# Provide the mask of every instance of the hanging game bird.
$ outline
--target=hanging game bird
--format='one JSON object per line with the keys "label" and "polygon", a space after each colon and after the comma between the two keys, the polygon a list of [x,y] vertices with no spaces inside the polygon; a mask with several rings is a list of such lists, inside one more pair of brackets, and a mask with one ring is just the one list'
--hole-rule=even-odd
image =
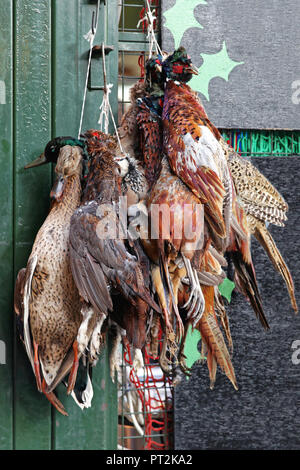
{"label": "hanging game bird", "polygon": [[224,143],[223,145],[228,155],[228,164],[240,202],[245,212],[250,233],[257,239],[266,252],[275,269],[280,273],[286,284],[293,309],[297,314],[298,308],[295,297],[294,286],[291,274],[275,242],[267,228],[266,224],[271,223],[275,225],[283,227],[284,223],[287,219],[286,213],[288,209],[288,205],[276,189],[252,163],[242,158],[231,148]]}
{"label": "hanging game bird", "polygon": [[[78,383],[79,402],[86,384],[86,371],[96,359],[109,322],[116,326],[117,333],[111,360],[111,372],[114,376],[118,342],[122,339],[139,352],[149,340],[152,351],[157,352],[158,331],[161,325],[165,336],[159,362],[167,374],[171,362],[177,362],[186,375],[190,375],[185,363],[184,348],[188,328],[192,325],[200,331],[212,389],[215,383],[217,364],[237,390],[237,383],[231,359],[232,343],[226,310],[217,287],[224,278],[225,253],[234,261],[236,285],[247,298],[264,327],[268,328],[252,262],[250,239],[252,233],[263,246],[276,269],[280,272],[287,285],[293,308],[297,311],[293,282],[289,271],[264,222],[282,225],[286,218],[287,204],[275,189],[252,164],[243,160],[224,142],[219,131],[209,120],[197,95],[187,84],[196,71],[183,47],[167,57],[151,57],[146,66],[146,81],[135,84],[131,91],[131,105],[121,122],[118,139],[95,130],[88,131],[79,139],[60,137],[48,143],[42,156],[26,168],[49,161],[58,162],[57,170],[60,175],[52,193],[57,199],[37,237],[27,267],[19,272],[15,290],[15,310],[20,331],[40,389],[61,413],[67,414],[52,390],[71,369],[67,392],[73,391],[80,357],[87,354],[87,361],[83,368],[83,387]],[[54,316],[46,308],[48,290],[55,293],[64,306],[55,318],[61,318],[65,337],[56,343],[53,331],[50,343],[46,341],[41,321],[37,328],[39,314],[50,331]],[[48,225],[63,243],[54,247],[46,236],[45,246],[39,241]],[[54,259],[61,259],[60,265],[52,267],[61,291],[56,290],[46,262],[53,252]],[[170,224],[164,224],[163,219],[152,217],[156,207],[168,206]],[[80,208],[80,179],[83,155],[87,172]],[[126,227],[128,214],[133,228],[144,236],[138,241]],[[120,196],[127,196],[128,213],[121,213]],[[63,187],[64,165],[70,169],[74,163],[76,177],[68,170],[66,175],[67,187]],[[64,300],[73,295],[74,309],[67,308]],[[73,193],[68,185],[75,178],[79,186]],[[193,229],[188,235],[183,229],[184,222]],[[197,222],[197,207],[205,215]],[[51,359],[54,348],[59,358]],[[46,265],[40,269],[39,259]],[[56,252],[65,249],[59,258]],[[56,220],[50,219],[55,210]],[[142,217],[136,217],[136,208]],[[76,167],[76,154],[80,162]],[[227,339],[227,347],[221,328]]]}
{"label": "hanging game bird", "polygon": [[224,238],[226,234],[222,211],[225,192],[221,179],[221,167],[224,163],[224,153],[218,141],[206,121],[201,118],[201,109],[193,93],[185,83],[191,78],[192,74],[198,73],[187,56],[184,48],[180,48],[167,58],[163,64],[163,68],[166,76],[166,84],[162,117],[163,121],[163,149],[168,158],[172,171],[185,183],[204,205],[205,216],[210,230],[219,237]]}
{"label": "hanging game bird", "polygon": [[[20,334],[23,341],[36,378],[37,387],[62,414],[68,414],[53,392],[55,379],[68,359],[68,354],[73,345],[74,357],[70,364],[71,371],[68,384],[68,392],[73,391],[78,364],[78,345],[76,339],[81,320],[80,315],[80,300],[78,291],[74,283],[69,262],[69,236],[70,220],[73,213],[80,201],[81,188],[80,181],[82,166],[82,157],[80,149],[76,147],[64,146],[65,142],[61,141],[54,151],[50,150],[49,144],[39,161],[44,163],[49,153],[59,155],[56,167],[57,179],[50,196],[54,199],[50,212],[37,235],[26,267],[19,271],[15,289],[15,311]],[[38,166],[38,160],[31,164],[26,167]]]}
{"label": "hanging game bird", "polygon": [[[143,330],[136,327],[142,324],[146,324],[145,320],[149,306],[160,313],[159,308],[152,298],[147,279],[147,261],[143,252],[139,247],[139,241],[131,241],[126,239],[126,228],[122,224],[122,217],[119,206],[119,199],[122,194],[121,186],[122,172],[120,165],[123,159],[116,155],[116,141],[112,137],[99,132],[94,138],[92,133],[88,141],[89,171],[81,205],[72,216],[70,234],[70,249],[72,273],[76,284],[83,299],[92,306],[93,310],[103,317],[108,315],[125,329],[129,340],[134,346],[140,348],[144,345],[145,337]],[[118,295],[122,297],[122,307],[121,311],[114,307],[115,302],[120,307]],[[123,161],[128,169],[128,162]]]}
{"label": "hanging game bird", "polygon": [[[248,226],[248,234],[254,235],[267,254],[275,269],[280,273],[286,284],[293,309],[297,314],[298,308],[295,297],[294,286],[291,274],[275,242],[267,228],[266,224],[271,223],[279,226],[283,226],[286,219],[286,214],[288,207],[285,201],[276,189],[258,169],[249,161],[239,156],[224,140],[219,132],[209,120],[198,94],[194,92],[194,95],[198,102],[201,110],[201,116],[213,132],[215,136],[219,141],[223,149],[236,193],[239,199],[239,204],[245,212]],[[229,211],[230,203],[230,196],[227,203],[225,198],[223,211]],[[223,181],[226,190],[229,187],[227,178],[227,183]],[[238,224],[234,223],[234,228],[238,228]],[[247,230],[245,226],[243,230]]]}

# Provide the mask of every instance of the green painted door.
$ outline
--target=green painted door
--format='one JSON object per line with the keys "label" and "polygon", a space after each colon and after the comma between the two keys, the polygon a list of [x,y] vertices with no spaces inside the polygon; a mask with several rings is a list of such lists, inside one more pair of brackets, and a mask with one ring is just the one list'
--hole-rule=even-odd
{"label": "green painted door", "polygon": [[[18,270],[26,265],[34,238],[48,211],[52,174],[50,166],[24,171],[24,164],[37,157],[51,137],[62,135],[77,135],[78,131],[88,56],[89,44],[84,37],[91,27],[92,12],[96,10],[97,1],[76,0],[2,0],[0,22],[0,154],[1,161],[0,210],[0,254],[1,258],[0,291],[0,449],[115,449],[117,444],[117,390],[110,380],[107,349],[93,373],[94,395],[92,408],[82,411],[66,393],[64,386],[59,386],[58,395],[68,412],[70,417],[59,415],[36,389],[35,382],[29,362],[16,334],[13,313],[13,287]],[[113,110],[117,115],[117,59],[118,49],[117,0],[100,1],[100,13],[97,33],[94,44],[99,44],[104,41],[115,48],[107,57],[108,81],[114,85],[111,100]],[[98,127],[99,107],[102,97],[102,91],[88,91],[82,130]],[[102,75],[101,59],[92,59],[94,85],[101,85]]]}

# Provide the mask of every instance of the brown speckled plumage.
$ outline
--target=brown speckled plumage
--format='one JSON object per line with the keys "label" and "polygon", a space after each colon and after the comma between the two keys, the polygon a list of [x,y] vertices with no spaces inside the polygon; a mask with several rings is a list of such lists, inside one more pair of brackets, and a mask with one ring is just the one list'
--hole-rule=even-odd
{"label": "brown speckled plumage", "polygon": [[[138,241],[130,243],[126,238],[126,233],[122,232],[122,225],[119,210],[119,199],[122,194],[122,183],[121,169],[117,161],[118,154],[115,140],[109,136],[99,133],[98,137],[89,141],[88,146],[90,158],[89,171],[81,205],[72,216],[70,237],[71,255],[71,265],[74,279],[81,295],[86,302],[90,302],[96,312],[102,313],[119,323],[122,328],[126,327],[128,336],[135,346],[141,348],[144,344],[146,332],[137,334],[134,319],[146,325],[146,313],[149,307],[159,310],[149,293],[149,269],[144,272],[142,260],[145,256],[138,248]],[[114,311],[119,300],[117,296],[121,297],[120,306]],[[126,312],[122,310],[130,305]]]}
{"label": "brown speckled plumage", "polygon": [[[65,176],[65,187],[61,200],[53,202],[50,212],[39,231],[34,242],[31,254],[28,261],[27,270],[30,268],[32,260],[36,258],[37,262],[32,278],[29,302],[29,315],[30,329],[33,341],[38,345],[38,354],[42,369],[42,374],[48,386],[52,383],[63,361],[76,338],[80,322],[80,297],[72,276],[69,259],[69,233],[71,216],[80,202],[81,188],[80,180],[81,170],[81,153],[79,148],[66,146],[61,149],[56,169],[58,176]],[[16,313],[22,322],[23,310],[23,300],[24,283],[17,282],[15,296]],[[18,279],[24,277],[20,275]]]}

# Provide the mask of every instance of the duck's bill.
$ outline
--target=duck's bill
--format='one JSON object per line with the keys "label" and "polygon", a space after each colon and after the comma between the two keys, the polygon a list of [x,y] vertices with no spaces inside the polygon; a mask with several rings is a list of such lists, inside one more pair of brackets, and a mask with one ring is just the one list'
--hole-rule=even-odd
{"label": "duck's bill", "polygon": [[47,160],[44,153],[42,153],[38,158],[24,166],[24,169],[26,169],[39,166],[47,163]]}
{"label": "duck's bill", "polygon": [[53,186],[50,195],[51,199],[55,199],[56,201],[60,201],[63,195],[64,190],[65,186],[65,179],[61,176],[59,177],[58,177]]}

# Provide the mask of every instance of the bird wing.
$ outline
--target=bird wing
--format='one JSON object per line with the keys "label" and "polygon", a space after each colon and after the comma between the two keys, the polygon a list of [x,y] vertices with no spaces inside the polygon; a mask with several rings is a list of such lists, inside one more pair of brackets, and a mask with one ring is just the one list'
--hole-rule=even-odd
{"label": "bird wing", "polygon": [[122,238],[117,238],[117,233],[113,233],[119,222],[118,216],[113,206],[101,208],[95,200],[78,209],[72,216],[70,231],[70,255],[72,272],[78,289],[81,295],[86,301],[91,303],[96,310],[105,313],[114,309],[111,297],[111,287],[115,288],[134,304],[134,297],[138,295],[156,310],[161,311],[151,297],[149,291],[145,285],[142,271],[139,266],[138,258],[133,254],[129,252]]}
{"label": "bird wing", "polygon": [[241,293],[249,300],[256,315],[265,329],[269,328],[267,320],[265,316],[261,297],[257,283],[255,270],[252,260],[250,246],[250,236],[251,236],[247,222],[246,215],[242,207],[239,206],[239,205],[236,199],[233,208],[235,218],[242,230],[247,235],[246,239],[241,239],[233,229],[231,231],[230,243],[227,250],[231,257],[235,268],[235,275],[234,282]]}
{"label": "bird wing", "polygon": [[24,342],[24,293],[26,274],[26,268],[22,268],[18,273],[17,278],[15,283],[14,296],[14,311],[16,319],[16,324],[18,333],[22,341]]}
{"label": "bird wing", "polygon": [[168,157],[172,169],[197,196],[206,207],[205,216],[213,230],[221,237],[225,237],[226,231],[223,215],[223,200],[225,196],[225,190],[221,180],[221,176],[218,162],[225,158],[222,148],[208,124],[207,119],[201,118],[200,107],[193,93],[189,92],[189,87],[177,86],[174,82],[168,81],[166,88],[163,112],[163,144],[164,152]]}
{"label": "bird wing", "polygon": [[285,282],[290,296],[291,304],[293,308],[296,313],[298,312],[298,308],[295,296],[295,290],[293,280],[290,272],[288,267],[285,262],[275,242],[270,233],[266,227],[264,222],[262,222],[251,215],[247,215],[247,221],[251,231],[264,249],[268,256],[274,267],[281,275]]}
{"label": "bird wing", "polygon": [[32,289],[32,281],[37,263],[37,255],[32,255],[29,259],[26,268],[22,268],[18,273],[15,285],[14,296],[14,313],[15,311],[17,329],[24,346],[34,372],[34,364],[33,349],[31,337],[30,320],[30,301]]}
{"label": "bird wing", "polygon": [[205,300],[205,310],[196,328],[200,331],[202,340],[205,344],[207,349],[207,365],[209,370],[210,380],[210,388],[213,389],[216,377],[216,365],[218,364],[221,369],[227,376],[236,390],[238,389],[234,370],[228,350],[223,336],[218,324],[214,304],[214,300],[215,292],[214,287],[209,287],[203,286],[203,292]]}
{"label": "bird wing", "polygon": [[249,161],[240,157],[236,152],[230,149],[228,157],[228,163],[235,186],[237,194],[245,210],[246,214],[250,214],[265,222],[270,222],[279,226],[284,226],[284,223],[287,219],[286,213],[289,207],[281,195],[265,176]]}
{"label": "bird wing", "polygon": [[139,99],[138,113],[137,111],[136,120],[138,128],[139,144],[139,148],[141,153],[141,157],[144,163],[146,179],[151,187],[155,181],[156,177],[159,173],[161,166],[161,160],[162,146],[160,117],[149,109],[143,101]]}

